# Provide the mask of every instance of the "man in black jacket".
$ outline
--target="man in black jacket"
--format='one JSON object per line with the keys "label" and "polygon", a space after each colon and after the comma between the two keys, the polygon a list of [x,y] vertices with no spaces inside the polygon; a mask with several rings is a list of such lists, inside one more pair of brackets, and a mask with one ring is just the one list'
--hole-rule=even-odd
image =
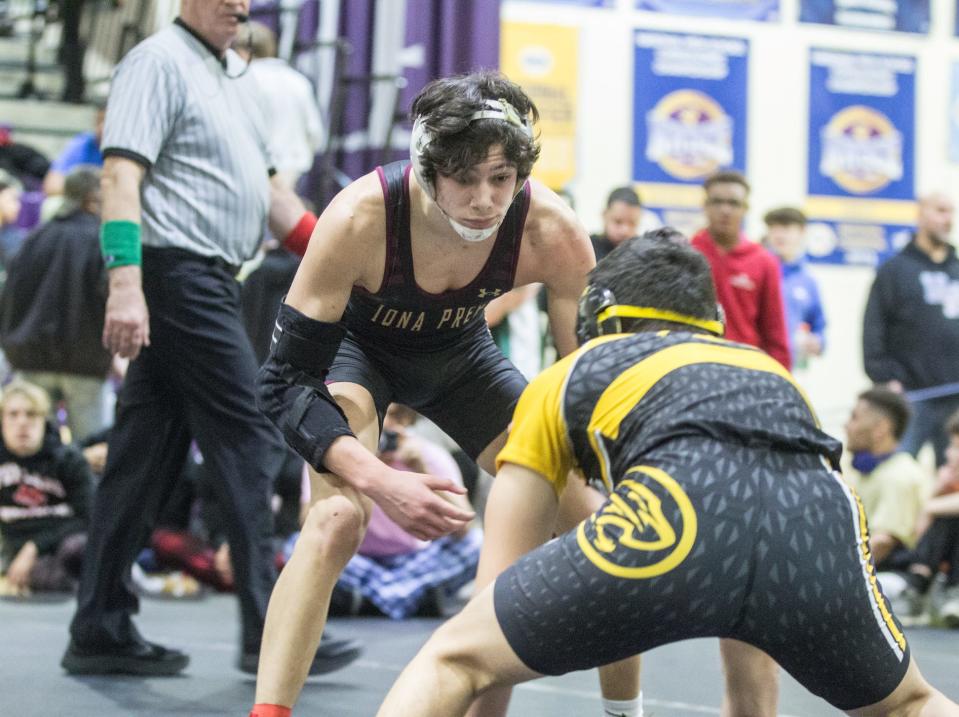
{"label": "man in black jacket", "polygon": [[948,439],[944,427],[949,416],[959,408],[959,386],[949,386],[959,383],[959,261],[950,240],[954,210],[953,202],[944,194],[934,193],[920,198],[916,233],[913,239],[903,250],[880,267],[870,291],[864,317],[863,348],[865,370],[870,379],[898,391],[909,392],[914,414],[901,443],[901,448],[915,455],[927,441],[932,441],[938,466],[944,465]]}
{"label": "man in black jacket", "polygon": [[98,168],[80,165],[70,173],[65,182],[65,202],[56,216],[31,234],[9,265],[7,281],[0,299],[0,342],[11,365],[56,398],[65,400],[68,411],[68,423],[75,438],[81,438],[103,428],[102,393],[104,381],[111,363],[111,357],[101,344],[104,317],[105,275],[99,247],[100,173]]}

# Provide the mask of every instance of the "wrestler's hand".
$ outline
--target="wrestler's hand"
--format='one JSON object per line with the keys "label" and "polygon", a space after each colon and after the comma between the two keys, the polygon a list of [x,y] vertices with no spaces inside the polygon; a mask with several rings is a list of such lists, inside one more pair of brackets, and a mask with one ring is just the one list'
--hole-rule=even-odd
{"label": "wrestler's hand", "polygon": [[149,316],[141,285],[140,266],[130,265],[117,267],[110,270],[110,286],[106,309],[102,342],[105,348],[123,358],[136,359],[142,347],[150,345],[150,335]]}
{"label": "wrestler's hand", "polygon": [[382,488],[369,490],[368,494],[395,523],[415,537],[424,540],[432,540],[461,529],[476,516],[473,512],[456,506],[446,499],[438,491],[465,495],[466,489],[447,479],[441,479],[427,474],[389,469],[393,475],[381,483]]}

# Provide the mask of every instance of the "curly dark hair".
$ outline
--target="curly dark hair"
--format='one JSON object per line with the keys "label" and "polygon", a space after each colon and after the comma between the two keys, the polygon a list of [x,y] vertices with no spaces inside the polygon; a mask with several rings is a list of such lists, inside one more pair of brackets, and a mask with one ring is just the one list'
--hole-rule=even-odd
{"label": "curly dark hair", "polygon": [[412,102],[411,119],[421,118],[432,139],[422,153],[423,178],[434,183],[437,173],[459,179],[485,159],[493,145],[500,145],[507,160],[516,167],[519,179],[526,180],[540,154],[540,146],[535,137],[527,135],[523,128],[498,119],[483,119],[469,122],[471,115],[486,108],[485,101],[503,99],[513,106],[522,117],[532,124],[538,120],[539,114],[533,102],[520,87],[498,72],[486,70],[438,79],[427,84]]}
{"label": "curly dark hair", "polygon": [[[671,227],[663,227],[623,242],[599,262],[589,275],[589,283],[610,289],[619,304],[648,307],[669,311],[700,320],[719,320],[718,307],[710,266],[704,256],[690,245],[688,239],[679,231]],[[634,332],[678,328],[674,323],[657,319],[630,319],[623,322],[624,330]],[[698,328],[681,325],[683,331],[704,332]]]}

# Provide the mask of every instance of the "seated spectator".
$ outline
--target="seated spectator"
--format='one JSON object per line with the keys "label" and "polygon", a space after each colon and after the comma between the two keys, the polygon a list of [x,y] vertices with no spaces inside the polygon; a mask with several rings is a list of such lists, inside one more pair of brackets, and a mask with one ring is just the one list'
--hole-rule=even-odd
{"label": "seated spectator", "polygon": [[79,449],[61,443],[57,431],[44,419],[49,410],[49,398],[41,388],[24,381],[14,381],[6,388],[0,401],[0,424],[3,444],[0,448],[0,529],[4,575],[0,590],[6,594],[25,595],[33,591],[64,591],[73,589],[79,576],[86,539],[85,531],[91,495],[92,477]]}
{"label": "seated spectator", "polygon": [[[395,619],[402,619],[418,613],[449,616],[462,605],[458,592],[475,578],[482,541],[482,530],[468,525],[460,531],[431,542],[420,541],[403,530],[374,505],[368,530],[357,554],[348,563],[334,589],[331,607],[332,614],[356,614],[372,610]],[[427,473],[461,482],[459,471],[451,456],[443,449],[416,435],[411,429],[418,416],[413,410],[393,403],[384,418],[379,454],[381,459],[396,469]],[[451,494],[450,499],[461,501],[465,509],[471,509],[465,497]],[[291,551],[295,536],[288,544],[288,555]]]}
{"label": "seated spectator", "polygon": [[822,355],[825,344],[825,330],[826,322],[817,282],[809,271],[805,261],[805,240],[806,216],[799,210],[792,207],[782,207],[768,212],[764,218],[767,229],[766,239],[768,247],[779,260],[782,270],[782,283],[787,332],[794,369],[806,367],[809,357]]}
{"label": "seated spectator", "polygon": [[17,223],[21,208],[22,185],[13,175],[0,169],[0,267],[5,271],[10,261],[19,249],[25,238],[26,232]]}
{"label": "seated spectator", "polygon": [[[924,505],[918,521],[917,532],[919,539],[915,549],[905,556],[902,562],[908,563],[904,574],[908,586],[892,603],[898,617],[917,618],[924,615],[951,628],[959,628],[959,413],[955,413],[946,424],[949,442],[946,452],[946,462],[939,470],[933,497]],[[942,594],[930,601],[930,589],[941,570],[944,580]]]}
{"label": "seated spectator", "polygon": [[64,149],[51,164],[49,170],[44,178],[42,188],[47,197],[63,195],[66,175],[74,168],[80,165],[102,167],[104,162],[100,149],[106,110],[106,106],[99,106],[96,111],[93,131],[82,132],[74,136],[68,143]]}
{"label": "seated spectator", "polygon": [[860,394],[846,425],[848,451],[853,454],[851,469],[844,471],[845,479],[858,492],[869,526],[869,547],[878,571],[897,569],[915,543],[916,528],[921,509],[931,490],[931,478],[913,457],[898,447],[909,418],[909,406],[901,395],[883,387],[875,387]]}
{"label": "seated spectator", "polygon": [[644,209],[636,190],[629,185],[612,190],[607,199],[606,207],[602,215],[604,225],[602,234],[590,235],[597,261],[601,259],[617,246],[628,239],[661,226],[661,222],[655,214]]}
{"label": "seated spectator", "polygon": [[0,299],[0,343],[11,366],[45,389],[58,401],[64,401],[67,409],[67,423],[76,441],[104,427],[103,394],[107,374],[111,365],[111,356],[102,344],[106,289],[105,271],[99,245],[100,169],[82,166],[72,169],[66,180],[64,205],[53,219],[30,234],[8,269],[7,281]]}

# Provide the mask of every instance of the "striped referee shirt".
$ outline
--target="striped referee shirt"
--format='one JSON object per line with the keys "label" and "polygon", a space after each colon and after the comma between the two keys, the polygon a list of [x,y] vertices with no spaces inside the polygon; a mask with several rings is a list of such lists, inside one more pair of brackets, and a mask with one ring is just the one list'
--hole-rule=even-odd
{"label": "striped referee shirt", "polygon": [[130,51],[115,70],[110,91],[102,144],[104,157],[121,156],[138,162],[147,168],[141,188],[142,242],[147,247],[176,247],[238,265],[254,254],[260,242],[270,203],[269,176],[272,164],[260,94],[253,76],[243,73],[244,62],[231,50],[222,62],[208,45],[184,25],[175,24],[149,37]]}

